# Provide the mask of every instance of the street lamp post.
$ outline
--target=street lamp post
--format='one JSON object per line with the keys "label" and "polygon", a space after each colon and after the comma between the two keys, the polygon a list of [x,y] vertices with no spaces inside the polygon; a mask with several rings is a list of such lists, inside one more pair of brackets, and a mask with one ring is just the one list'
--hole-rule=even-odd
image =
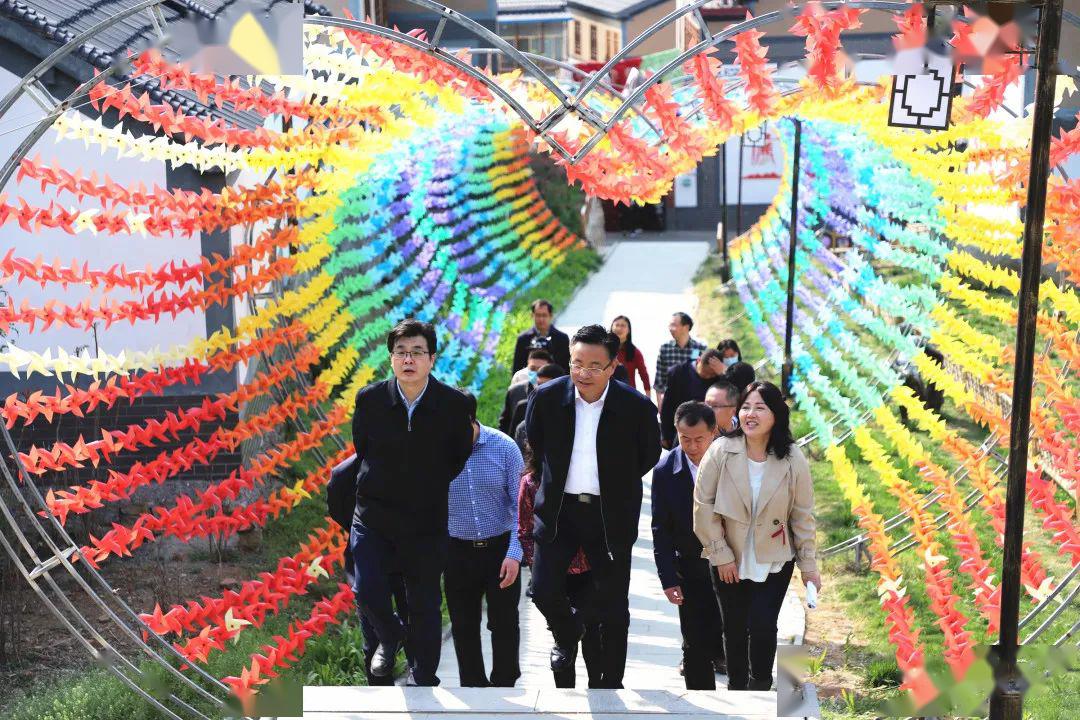
{"label": "street lamp post", "polygon": [[990,720],[1021,720],[1023,699],[1027,684],[1017,666],[1020,580],[1034,358],[1044,221],[1054,103],[1055,78],[1062,14],[1062,0],[1044,0],[1041,6],[1036,51],[1037,74],[1032,124],[1031,150],[1023,242],[1010,431],[1001,589],[999,642],[993,647],[995,684],[990,703]]}
{"label": "street lamp post", "polygon": [[792,355],[792,345],[794,314],[794,299],[798,216],[801,143],[801,120],[794,116],[792,120],[795,128],[793,158],[793,166],[791,186],[791,203],[789,225],[789,246],[784,357],[782,369],[782,389],[785,397],[790,397],[790,385],[793,368]]}

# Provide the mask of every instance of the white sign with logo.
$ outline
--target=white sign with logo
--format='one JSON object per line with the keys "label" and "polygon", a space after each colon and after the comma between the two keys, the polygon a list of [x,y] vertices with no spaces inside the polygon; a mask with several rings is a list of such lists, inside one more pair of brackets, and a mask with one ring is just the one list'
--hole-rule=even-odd
{"label": "white sign with logo", "polygon": [[698,203],[697,180],[697,175],[696,170],[691,172],[677,176],[675,180],[674,193],[675,208],[690,208],[697,207]]}

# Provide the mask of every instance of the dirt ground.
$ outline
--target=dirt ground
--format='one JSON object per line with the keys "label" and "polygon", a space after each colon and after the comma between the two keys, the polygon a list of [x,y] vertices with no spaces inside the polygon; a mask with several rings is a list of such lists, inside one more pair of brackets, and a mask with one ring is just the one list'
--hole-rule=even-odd
{"label": "dirt ground", "polygon": [[[152,612],[156,602],[166,611],[171,605],[203,596],[217,596],[227,589],[236,589],[262,569],[257,559],[227,547],[220,563],[205,539],[187,545],[165,538],[129,558],[110,558],[100,569],[101,575],[135,613]],[[93,665],[89,652],[59,621],[45,603],[17,575],[15,584],[10,587],[18,622],[17,654],[6,663],[0,663],[0,717],[8,701],[38,685]],[[136,659],[138,652],[135,643],[119,630],[104,610],[90,598],[64,569],[51,573],[57,584],[96,630],[128,658]],[[57,596],[43,581],[41,585],[52,600]],[[70,610],[64,608],[65,617],[74,617]]]}

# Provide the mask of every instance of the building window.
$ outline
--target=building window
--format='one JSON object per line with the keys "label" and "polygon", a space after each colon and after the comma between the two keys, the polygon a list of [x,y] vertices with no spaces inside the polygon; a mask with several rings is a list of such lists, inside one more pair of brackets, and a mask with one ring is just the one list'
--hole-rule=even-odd
{"label": "building window", "polygon": [[598,61],[598,27],[594,24],[590,24],[589,30],[590,40],[589,56],[592,61]]}
{"label": "building window", "polygon": [[605,61],[611,59],[619,50],[618,32],[609,29],[606,33],[606,54]]}
{"label": "building window", "polygon": [[573,30],[573,56],[581,58],[582,56],[581,21],[576,20],[572,20]]}
{"label": "building window", "polygon": [[501,36],[522,52],[537,54],[557,60],[564,60],[565,25],[556,23],[517,23],[499,28]]}

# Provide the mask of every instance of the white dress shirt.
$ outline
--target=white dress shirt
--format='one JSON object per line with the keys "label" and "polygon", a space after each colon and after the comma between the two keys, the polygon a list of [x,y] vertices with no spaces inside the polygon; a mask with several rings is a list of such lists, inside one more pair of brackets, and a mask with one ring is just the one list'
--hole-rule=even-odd
{"label": "white dress shirt", "polygon": [[686,460],[689,467],[692,478],[695,484],[698,474],[699,467],[695,464],[687,456]]}
{"label": "white dress shirt", "polygon": [[574,439],[564,492],[572,494],[584,494],[600,495],[596,439],[600,419],[610,382],[597,402],[587,403],[575,386],[575,424]]}

